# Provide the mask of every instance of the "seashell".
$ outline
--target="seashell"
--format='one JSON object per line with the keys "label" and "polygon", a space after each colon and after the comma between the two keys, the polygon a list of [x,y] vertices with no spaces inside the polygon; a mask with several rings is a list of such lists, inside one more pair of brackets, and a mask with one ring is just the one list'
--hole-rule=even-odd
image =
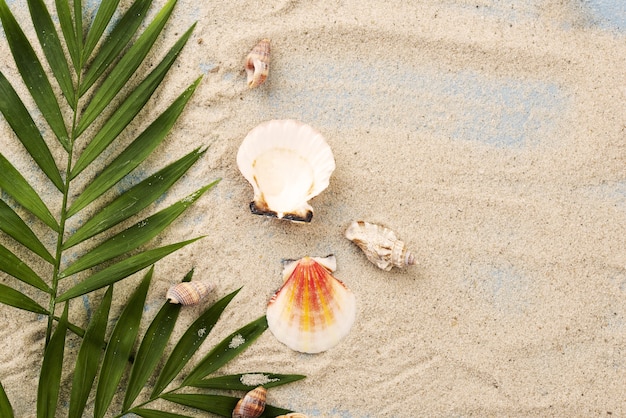
{"label": "seashell", "polygon": [[356,301],[353,293],[340,281],[330,274],[336,264],[335,257],[331,255],[325,258],[308,257],[285,263],[283,274],[284,282],[281,288],[273,295],[268,304],[266,315],[270,331],[278,340],[293,350],[305,353],[317,353],[330,349],[341,341],[349,332],[355,320],[356,314]]}
{"label": "seashell", "polygon": [[293,120],[272,120],[260,124],[248,133],[238,150],[237,163],[240,171],[252,186],[254,191],[254,199],[250,204],[251,213],[286,219],[297,222],[310,222],[313,215],[312,207],[307,202],[328,187],[330,177],[335,168],[335,161],[331,150],[322,135],[306,124]]}
{"label": "seashell", "polygon": [[171,304],[193,305],[198,303],[207,297],[208,294],[215,288],[214,284],[207,280],[202,281],[195,281],[179,283],[169,288],[166,294],[166,298]]}
{"label": "seashell", "polygon": [[308,416],[302,413],[301,413],[294,412],[283,415],[278,416],[275,418],[308,418]]}
{"label": "seashell", "polygon": [[382,226],[362,221],[354,221],[348,228],[345,233],[346,238],[352,241],[360,247],[370,261],[380,268],[386,271],[390,271],[393,266],[403,268],[407,266],[416,264],[415,258],[407,249],[404,242],[399,240],[393,231]]}
{"label": "seashell", "polygon": [[254,88],[259,86],[264,83],[268,76],[270,60],[270,39],[262,39],[251,51],[246,58],[245,68],[247,75],[248,88]]}
{"label": "seashell", "polygon": [[249,392],[237,402],[232,414],[232,418],[256,418],[260,417],[265,409],[267,389],[262,386],[258,386],[258,387]]}

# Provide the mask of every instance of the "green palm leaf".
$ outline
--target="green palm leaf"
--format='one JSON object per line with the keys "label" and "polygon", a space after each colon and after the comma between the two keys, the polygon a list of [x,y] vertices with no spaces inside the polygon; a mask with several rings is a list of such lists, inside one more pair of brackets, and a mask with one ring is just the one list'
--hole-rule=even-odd
{"label": "green palm leaf", "polygon": [[88,399],[94,381],[98,371],[103,348],[105,341],[105,335],[112,298],[113,290],[113,286],[110,286],[101,301],[99,308],[94,314],[84,335],[83,340],[78,353],[72,384],[72,389],[70,399],[69,418],[81,418],[84,414],[84,409]]}
{"label": "green palm leaf", "polygon": [[70,145],[66,128],[60,108],[47,76],[31,45],[6,4],[6,0],[0,0],[0,19],[14,59],[22,77],[39,109],[58,139],[65,148],[69,151]]}
{"label": "green palm leaf", "polygon": [[121,314],[109,339],[99,376],[95,399],[94,414],[97,418],[103,417],[111,402],[126,366],[137,335],[146,297],[152,277],[154,268],[152,267],[145,276],[140,285],[130,298],[125,308]]}
{"label": "green palm leaf", "polygon": [[183,385],[194,385],[210,374],[216,371],[246,349],[253,342],[268,328],[266,317],[263,316],[234,332],[223,340],[208,353],[183,381]]}
{"label": "green palm leaf", "polygon": [[[225,417],[232,417],[232,412],[240,398],[220,395],[194,394],[167,394],[162,396],[163,399],[182,405],[198,409],[202,411],[213,413]],[[271,405],[266,405],[263,414],[259,417],[274,417],[292,412],[286,409],[275,407]]]}
{"label": "green palm leaf", "polygon": [[119,0],[103,0],[100,4],[98,11],[86,38],[81,62],[85,63],[99,41],[104,31],[108,25],[119,3]]}
{"label": "green palm leaf", "polygon": [[13,165],[0,153],[0,187],[26,209],[55,231],[58,231],[59,226],[47,207],[37,193]]}
{"label": "green palm leaf", "polygon": [[51,293],[52,291],[45,282],[45,281],[38,276],[30,267],[14,254],[5,247],[0,244],[0,270],[5,272],[23,282],[46,292]]}
{"label": "green palm leaf", "polygon": [[163,391],[182,369],[196,352],[202,343],[206,339],[221,315],[223,311],[241,289],[237,290],[227,295],[214,304],[209,308],[190,326],[180,339],[176,345],[164,366],[154,387],[151,396],[152,400]]}
{"label": "green palm leaf", "polygon": [[32,299],[20,292],[12,288],[2,284],[0,284],[0,302],[17,308],[40,314],[47,315],[48,311]]}
{"label": "green palm leaf", "polygon": [[[198,402],[173,393],[162,393],[194,355],[238,290],[220,299],[189,326],[168,356],[164,356],[181,307],[165,302],[143,336],[133,363],[132,349],[135,343],[155,262],[202,237],[154,248],[148,244],[218,181],[212,182],[157,213],[139,214],[171,189],[207,151],[200,147],[137,182],[129,178],[169,134],[202,79],[198,78],[157,116],[141,115],[154,121],[123,150],[110,150],[115,157],[107,163],[102,155],[142,111],[164,79],[191,36],[195,23],[179,37],[156,67],[143,80],[134,76],[154,46],[178,1],[168,0],[150,22],[143,22],[154,0],[132,0],[125,11],[118,10],[120,0],[101,0],[94,21],[83,21],[83,1],[55,0],[56,14],[49,11],[46,0],[27,0],[34,30],[44,55],[40,58],[7,5],[7,0],[0,0],[0,23],[24,85],[19,90],[0,72],[0,111],[40,173],[29,177],[20,173],[6,155],[0,154],[0,230],[7,234],[0,237],[0,270],[41,291],[38,295],[49,300],[43,305],[18,289],[0,283],[0,303],[47,317],[48,321],[36,403],[38,417],[57,417],[68,402],[59,398],[64,363],[74,365],[68,415],[73,418],[83,417],[91,395],[96,418],[106,415],[129,365],[130,375],[123,396],[122,414],[133,412],[148,418],[180,418],[185,416],[143,407],[156,399],[168,397],[182,405]],[[242,375],[206,377],[239,354],[268,327],[264,316],[235,332],[205,356],[181,385],[216,390],[243,389]],[[151,267],[122,310],[109,339],[105,339],[113,295],[113,284],[147,267]],[[102,299],[85,330],[69,321],[69,301],[108,286],[104,294],[89,296]],[[82,339],[75,361],[64,361],[67,329]],[[230,414],[236,398],[214,395],[215,405],[206,407]],[[304,376],[267,373],[268,387],[294,382]],[[158,380],[148,400],[131,409],[152,374]],[[0,385],[0,416],[13,417],[10,403]],[[74,180],[83,172],[100,173],[77,190]],[[111,229],[130,218],[142,219],[114,235]],[[53,183],[52,193],[35,183],[42,173]],[[125,192],[113,193],[114,186],[126,177],[130,184]],[[31,269],[33,254],[45,260],[44,269]],[[24,100],[17,91],[28,91],[33,100]],[[41,226],[48,235],[44,242],[38,237]],[[88,205],[94,210],[92,217],[83,216]],[[54,315],[61,303],[65,303],[61,317]],[[268,414],[287,411],[269,406]],[[104,193],[114,194],[108,202],[102,198]],[[82,246],[75,246],[87,240],[94,241]],[[192,271],[183,279],[191,280]],[[123,16],[114,23],[114,15]]]}
{"label": "green palm leaf", "polygon": [[267,389],[279,386],[297,381],[305,378],[305,375],[294,375],[278,374],[262,372],[255,372],[253,373],[246,373],[222,376],[205,379],[194,382],[191,386],[200,388],[211,389],[221,389],[249,391],[253,389],[257,385],[250,385],[243,383],[245,378],[250,375],[257,376],[267,383],[261,384]]}
{"label": "green palm leaf", "polygon": [[71,108],[75,110],[76,104],[76,97],[73,87],[73,83],[67,62],[64,55],[63,49],[49,13],[42,0],[28,0],[31,17],[41,45],[47,46],[43,50],[48,62],[57,81]]}
{"label": "green palm leaf", "polygon": [[37,405],[37,418],[54,418],[59,394],[66,335],[68,314],[68,304],[65,304],[63,315],[45,350],[40,376],[38,388]]}
{"label": "green palm leaf", "polygon": [[79,283],[58,297],[56,302],[62,302],[88,293],[114,283],[127,277],[154,263],[164,257],[179,249],[196,241],[201,238],[193,239],[142,252],[136,255],[129,257],[98,272]]}
{"label": "green palm leaf", "polygon": [[135,414],[144,418],[192,418],[192,417],[185,415],[162,411],[146,409],[144,408],[135,408],[129,411]]}
{"label": "green palm leaf", "polygon": [[64,190],[64,184],[53,157],[50,151],[28,111],[19,97],[4,75],[0,71],[0,110],[11,127],[17,136],[34,160],[59,191]]}
{"label": "green palm leaf", "polygon": [[8,418],[13,418],[14,416],[13,410],[10,403],[5,391],[1,383],[0,384],[0,416]]}
{"label": "green palm leaf", "polygon": [[1,230],[42,258],[52,264],[55,262],[54,258],[37,237],[26,224],[4,201],[0,200],[0,230]]}
{"label": "green palm leaf", "polygon": [[72,216],[90,203],[106,191],[134,169],[149,156],[154,149],[163,141],[182,112],[186,104],[200,82],[199,78],[162,114],[131,143],[118,157],[113,160],[79,196],[68,211],[68,216]]}
{"label": "green palm leaf", "polygon": [[152,0],[138,0],[132,4],[121,19],[117,23],[107,38],[96,56],[90,64],[89,68],[83,78],[81,84],[81,91],[86,92],[101,75],[105,72],[136,33],[148,10],[152,3]]}
{"label": "green palm leaf", "polygon": [[159,234],[177,218],[206,191],[214,186],[217,181],[208,185],[167,208],[151,216],[140,221],[134,225],[108,239],[100,245],[84,255],[62,272],[62,277],[66,277],[109,260],[125,253],[142,245]]}
{"label": "green palm leaf", "polygon": [[124,193],[91,218],[64,243],[63,248],[67,249],[91,237],[100,233],[122,221],[136,214],[161,196],[204,154],[204,150],[197,149],[142,181]]}
{"label": "green palm leaf", "polygon": [[[131,405],[145,385],[148,379],[156,367],[165,349],[167,343],[172,332],[180,311],[181,305],[177,304],[173,304],[166,301],[148,328],[143,338],[140,346],[137,352],[130,376],[123,404],[123,409],[127,410]],[[181,282],[189,282],[192,278],[194,270],[190,270]]]}
{"label": "green palm leaf", "polygon": [[[176,3],[176,0],[169,0],[153,21],[131,47],[113,69],[106,79],[95,94],[80,120],[75,133],[76,137],[80,136],[84,131],[96,118],[128,81],[134,73],[150,50],[171,14]],[[112,3],[109,1],[103,1],[102,5]],[[82,96],[86,91],[82,91],[78,93]]]}
{"label": "green palm leaf", "polygon": [[105,124],[94,137],[87,146],[72,169],[70,177],[73,179],[86,167],[98,157],[102,152],[117,136],[140,111],[154,92],[165,76],[167,72],[186,43],[193,30],[193,26],[179,39],[160,63],[132,92],[117,109],[113,115],[107,120]]}
{"label": "green palm leaf", "polygon": [[[62,0],[55,0],[55,3],[60,26],[73,64],[73,68],[76,73],[80,72],[81,65],[80,60],[80,51],[82,47],[82,36],[81,1],[79,0],[74,1],[75,11],[78,10],[76,14],[76,26],[72,20],[72,11],[71,13],[69,2]],[[81,34],[81,36],[77,36],[77,32]],[[75,28],[81,28],[77,31]]]}

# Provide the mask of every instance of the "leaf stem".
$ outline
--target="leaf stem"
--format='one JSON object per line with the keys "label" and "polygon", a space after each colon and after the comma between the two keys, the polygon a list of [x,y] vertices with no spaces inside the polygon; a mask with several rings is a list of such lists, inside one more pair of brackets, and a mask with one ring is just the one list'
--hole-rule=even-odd
{"label": "leaf stem", "polygon": [[[78,117],[78,99],[75,104],[72,110],[72,128],[69,137],[69,142],[67,152],[67,158],[63,192],[63,196],[55,254],[55,260],[52,278],[52,296],[51,296],[48,310],[50,313],[48,320],[46,335],[46,347],[52,335],[52,329],[55,318],[54,314],[57,301],[58,291],[58,285],[60,278],[62,256],[63,254],[63,242],[68,210],[68,199],[71,179],[70,174],[72,166],[73,152],[73,148],[75,140],[75,130]],[[75,97],[77,97],[82,74],[78,73],[76,83],[74,87]]]}

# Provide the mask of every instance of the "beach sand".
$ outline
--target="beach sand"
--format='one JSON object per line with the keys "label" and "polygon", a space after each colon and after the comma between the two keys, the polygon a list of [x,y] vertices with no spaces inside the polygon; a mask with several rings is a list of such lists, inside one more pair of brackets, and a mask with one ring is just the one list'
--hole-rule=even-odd
{"label": "beach sand", "polygon": [[[357,319],[349,335],[331,350],[314,356],[292,352],[267,331],[245,352],[221,373],[265,372],[306,374],[306,380],[269,390],[269,403],[300,411],[312,417],[593,416],[626,416],[626,33],[626,10],[620,2],[535,0],[503,2],[494,0],[400,1],[180,1],[154,55],[149,56],[146,72],[188,27],[198,22],[192,37],[141,118],[129,127],[120,141],[127,143],[200,74],[202,82],[169,137],[133,176],[140,179],[197,147],[209,146],[207,153],[151,211],[159,210],[219,177],[221,182],[206,194],[152,246],[204,235],[203,239],[157,263],[145,317],[152,318],[160,306],[166,289],[195,267],[194,278],[214,280],[217,288],[209,303],[243,286],[200,351],[202,355],[229,333],[264,314],[268,299],[281,284],[281,260],[334,253],[339,264],[335,275],[357,295]],[[333,150],[337,165],[327,190],[312,200],[314,215],[311,224],[298,224],[252,215],[248,209],[253,190],[236,167],[236,152],[246,134],[263,120],[297,118],[322,133]],[[0,378],[18,416],[33,416],[46,321],[38,316],[0,305]],[[361,219],[391,227],[415,255],[419,265],[389,272],[377,269],[343,233],[351,221]],[[268,81],[256,90],[246,88],[243,58],[261,38],[272,39],[272,61]],[[22,170],[46,183],[34,170],[4,120],[0,124],[2,151]],[[98,300],[76,300],[71,313],[79,324]],[[115,286],[118,310],[142,274]],[[204,307],[185,308],[175,339]],[[9,2],[20,22],[29,22],[25,3]],[[13,61],[5,59],[0,68],[12,80],[17,80]],[[75,355],[79,341],[72,340],[67,355]],[[7,58],[8,48],[2,34],[0,52]],[[122,148],[107,150],[109,158]]]}

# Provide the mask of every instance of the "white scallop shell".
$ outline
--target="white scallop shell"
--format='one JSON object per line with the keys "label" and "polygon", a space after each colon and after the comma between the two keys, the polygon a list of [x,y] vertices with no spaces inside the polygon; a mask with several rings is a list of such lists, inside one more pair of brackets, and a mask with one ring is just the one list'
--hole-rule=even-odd
{"label": "white scallop shell", "polygon": [[360,247],[370,261],[378,267],[389,272],[393,266],[403,268],[407,266],[416,264],[416,260],[410,251],[407,250],[404,242],[399,240],[393,231],[382,226],[362,221],[353,221],[345,233],[346,238],[352,241]]}
{"label": "white scallop shell", "polygon": [[260,124],[248,133],[238,150],[237,163],[240,171],[252,186],[254,191],[254,199],[250,204],[250,208],[253,213],[281,218],[299,222],[310,222],[313,215],[312,207],[307,202],[328,187],[330,177],[335,168],[335,161],[331,150],[322,135],[308,125],[294,120],[272,120]]}
{"label": "white scallop shell", "polygon": [[166,294],[166,298],[169,302],[174,304],[191,305],[197,304],[207,297],[208,295],[215,287],[213,283],[207,280],[195,281],[179,283],[169,288]]}
{"label": "white scallop shell", "polygon": [[278,340],[293,350],[306,353],[317,353],[330,349],[341,341],[349,332],[355,320],[356,314],[356,300],[353,293],[340,281],[332,276],[330,267],[336,266],[334,256],[323,258],[306,257],[287,263],[283,271],[284,281],[283,285],[273,296],[268,304],[266,315],[269,328]]}

